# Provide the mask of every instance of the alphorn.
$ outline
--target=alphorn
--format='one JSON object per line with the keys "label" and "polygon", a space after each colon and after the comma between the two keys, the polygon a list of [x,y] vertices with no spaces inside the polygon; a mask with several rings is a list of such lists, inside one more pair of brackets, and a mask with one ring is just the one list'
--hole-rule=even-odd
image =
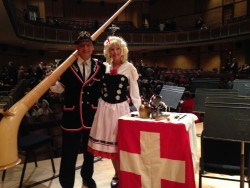
{"label": "alphorn", "polygon": [[[21,99],[12,106],[8,111],[14,114],[11,116],[5,116],[1,119],[0,126],[0,170],[5,170],[14,166],[18,165],[21,161],[18,157],[18,142],[17,144],[18,131],[20,124],[23,118],[26,113],[35,103],[60,77],[72,64],[77,58],[78,54],[76,49],[60,66],[54,70],[52,74],[47,77],[43,80],[35,87]],[[90,36],[93,41],[104,31],[106,27],[110,25],[115,18],[125,9],[132,0],[128,0],[120,9],[118,9],[116,13],[112,15],[112,17],[107,20],[95,33]]]}

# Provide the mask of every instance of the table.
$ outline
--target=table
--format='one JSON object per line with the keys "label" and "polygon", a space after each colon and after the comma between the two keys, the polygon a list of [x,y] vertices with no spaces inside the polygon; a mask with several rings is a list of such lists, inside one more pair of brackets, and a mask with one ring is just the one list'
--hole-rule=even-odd
{"label": "table", "polygon": [[118,122],[118,147],[120,168],[119,177],[120,179],[119,188],[195,188],[195,183],[194,174],[197,163],[196,152],[196,141],[195,120],[197,120],[196,116],[192,114],[185,114],[186,116],[181,119],[174,118],[184,114],[172,113],[167,113],[170,114],[170,121],[165,120],[157,121],[150,119],[143,119],[129,115],[121,117]]}

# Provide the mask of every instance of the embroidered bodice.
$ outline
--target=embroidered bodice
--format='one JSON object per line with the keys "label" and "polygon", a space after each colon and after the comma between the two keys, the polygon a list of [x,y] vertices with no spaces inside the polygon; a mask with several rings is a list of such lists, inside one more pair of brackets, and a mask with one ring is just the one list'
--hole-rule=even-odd
{"label": "embroidered bodice", "polygon": [[119,74],[113,74],[115,75],[109,74],[105,74],[102,81],[102,99],[107,102],[113,104],[122,102],[126,100],[127,100],[127,95],[128,79],[126,76]]}

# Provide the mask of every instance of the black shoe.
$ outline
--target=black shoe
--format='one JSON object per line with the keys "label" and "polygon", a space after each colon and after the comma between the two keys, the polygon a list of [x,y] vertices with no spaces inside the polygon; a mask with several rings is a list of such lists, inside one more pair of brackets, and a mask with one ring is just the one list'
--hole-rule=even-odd
{"label": "black shoe", "polygon": [[97,187],[95,181],[92,179],[84,180],[83,178],[83,185],[89,188],[96,188]]}
{"label": "black shoe", "polygon": [[111,184],[111,188],[114,188],[118,187],[119,182],[119,178],[115,176],[115,177],[112,178]]}

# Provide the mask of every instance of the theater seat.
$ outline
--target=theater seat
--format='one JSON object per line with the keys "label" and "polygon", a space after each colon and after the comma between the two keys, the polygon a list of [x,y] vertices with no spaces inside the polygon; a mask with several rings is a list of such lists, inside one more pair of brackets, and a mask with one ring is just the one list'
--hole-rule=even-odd
{"label": "theater seat", "polygon": [[[203,132],[201,138],[201,156],[200,160],[199,181],[199,188],[202,188],[202,178],[210,178],[231,181],[236,181],[240,182],[240,179],[232,178],[228,178],[215,176],[215,174],[221,174],[233,176],[240,176],[241,172],[241,142],[236,142],[223,140],[209,139],[205,137]],[[246,178],[245,182],[248,182],[249,175],[248,167],[249,169],[249,144],[245,143],[245,151],[244,162],[245,160],[244,169],[244,173],[247,178]]]}
{"label": "theater seat", "polygon": [[[34,159],[34,162],[36,167],[38,167],[38,166],[35,154],[35,150],[43,146],[48,146],[50,151],[50,156],[52,167],[53,173],[55,174],[56,172],[53,157],[54,153],[53,155],[52,139],[49,135],[43,134],[28,134],[30,135],[23,136],[18,138],[18,143],[19,153],[20,155],[24,155],[24,159],[22,172],[19,185],[19,188],[21,188],[23,183],[25,173],[27,164],[30,160],[33,155]],[[6,170],[4,170],[2,176],[2,181],[4,181],[6,172]]]}

